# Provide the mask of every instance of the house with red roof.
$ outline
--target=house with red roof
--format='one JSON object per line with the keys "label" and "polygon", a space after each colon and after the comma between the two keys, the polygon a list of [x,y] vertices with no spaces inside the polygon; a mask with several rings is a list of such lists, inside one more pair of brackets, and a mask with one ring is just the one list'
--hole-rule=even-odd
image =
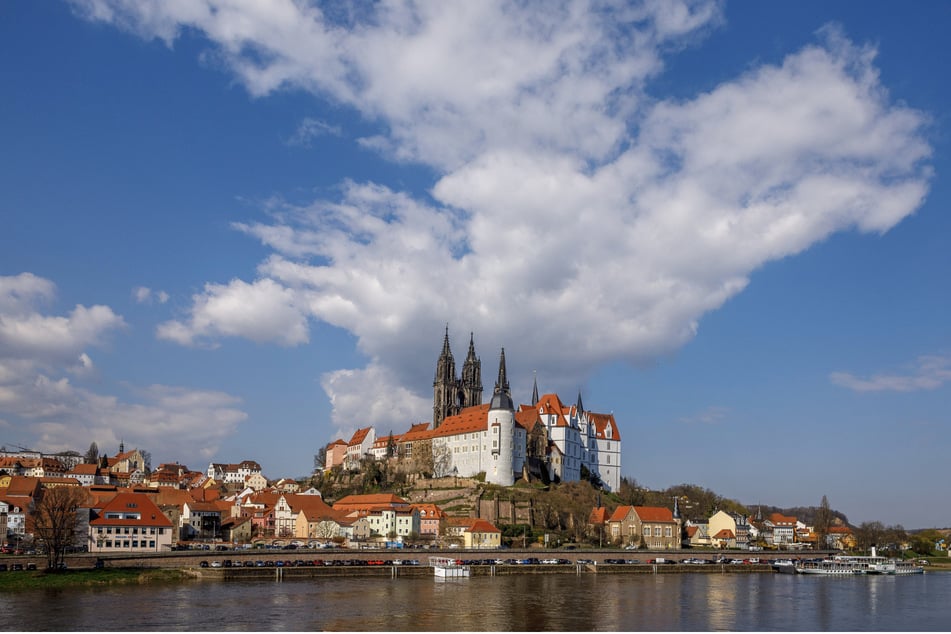
{"label": "house with red roof", "polygon": [[475,519],[463,532],[463,546],[467,549],[498,549],[501,545],[501,530],[496,527],[488,521],[481,519]]}
{"label": "house with red roof", "polygon": [[117,494],[100,508],[93,510],[89,523],[88,546],[90,552],[108,553],[113,552],[161,552],[170,550],[174,529],[172,523],[161,511],[148,495],[139,493],[123,493]]}
{"label": "house with red roof", "polygon": [[632,506],[619,506],[606,522],[609,540],[619,545],[639,545],[643,548],[652,549],[681,549],[681,518],[669,509],[662,507]]}
{"label": "house with red roof", "polygon": [[347,451],[345,461],[345,468],[350,469],[357,469],[361,461],[365,457],[369,455],[375,441],[376,433],[373,427],[369,427],[359,429],[354,433],[347,445]]}
{"label": "house with red roof", "polygon": [[329,471],[335,467],[343,467],[346,458],[348,443],[342,439],[337,439],[327,445],[325,453],[324,471]]}
{"label": "house with red roof", "polygon": [[366,519],[369,525],[372,536],[391,538],[395,536],[401,538],[420,534],[420,511],[404,499],[392,494],[369,494],[367,495],[351,495],[345,497],[333,504],[334,510],[355,518],[361,517]]}
{"label": "house with red roof", "polygon": [[419,511],[420,519],[420,528],[419,533],[420,537],[431,538],[436,539],[440,534],[441,522],[446,516],[445,512],[435,504],[415,504],[412,506]]}
{"label": "house with red roof", "polygon": [[772,537],[771,543],[777,546],[794,543],[795,539],[795,532],[797,525],[797,520],[795,517],[785,516],[779,513],[772,513],[764,522],[765,530],[767,534],[771,533]]}

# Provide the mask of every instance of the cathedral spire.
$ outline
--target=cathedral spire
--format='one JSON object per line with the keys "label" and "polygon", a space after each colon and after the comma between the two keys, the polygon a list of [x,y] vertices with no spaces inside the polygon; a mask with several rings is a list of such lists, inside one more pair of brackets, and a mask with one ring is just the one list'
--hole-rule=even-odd
{"label": "cathedral spire", "polygon": [[501,391],[510,395],[510,390],[506,374],[506,369],[504,347],[501,350],[498,379],[495,385],[495,391],[497,392]]}
{"label": "cathedral spire", "polygon": [[531,403],[533,407],[537,406],[539,400],[539,396],[537,384],[537,372],[534,372],[533,387],[532,399]]}
{"label": "cathedral spire", "polygon": [[580,416],[584,411],[583,405],[582,402],[582,398],[580,388],[579,390],[578,397],[576,406],[577,414]]}

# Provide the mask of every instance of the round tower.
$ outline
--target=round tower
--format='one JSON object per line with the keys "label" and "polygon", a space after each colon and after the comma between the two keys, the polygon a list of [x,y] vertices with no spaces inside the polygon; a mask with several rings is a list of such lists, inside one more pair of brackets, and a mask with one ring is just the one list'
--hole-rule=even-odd
{"label": "round tower", "polygon": [[499,377],[496,383],[488,414],[488,429],[491,446],[488,466],[486,470],[486,481],[501,486],[512,486],[514,482],[514,476],[513,465],[515,412],[506,375],[504,349],[501,353],[499,371]]}

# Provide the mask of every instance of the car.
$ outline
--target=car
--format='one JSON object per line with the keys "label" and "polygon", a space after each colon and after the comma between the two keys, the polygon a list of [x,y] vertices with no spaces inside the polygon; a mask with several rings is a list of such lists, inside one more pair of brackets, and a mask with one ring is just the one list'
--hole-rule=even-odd
{"label": "car", "polygon": [[23,564],[19,563],[15,563],[13,564],[12,564],[10,569],[13,571],[20,571],[24,570],[24,568]]}
{"label": "car", "polygon": [[213,568],[219,568],[223,567],[223,563],[220,561],[216,560],[211,562],[210,566]]}
{"label": "car", "polygon": [[203,568],[208,568],[209,566],[209,562],[205,560],[202,560],[199,564],[200,567]]}
{"label": "car", "polygon": [[0,563],[0,571],[7,571],[8,569],[8,565],[5,563]]}
{"label": "car", "polygon": [[596,565],[595,561],[591,559],[579,559],[578,558],[577,563],[583,565]]}
{"label": "car", "polygon": [[559,563],[558,559],[550,558],[549,559],[545,559],[541,560],[541,564],[548,565],[555,565]]}
{"label": "car", "polygon": [[630,544],[624,548],[626,549],[624,550],[634,550],[638,549],[638,545],[634,544]]}

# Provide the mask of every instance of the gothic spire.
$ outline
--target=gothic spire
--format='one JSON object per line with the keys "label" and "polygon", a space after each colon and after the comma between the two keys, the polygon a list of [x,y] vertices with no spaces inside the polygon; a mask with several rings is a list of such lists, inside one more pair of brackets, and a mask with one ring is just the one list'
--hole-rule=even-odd
{"label": "gothic spire", "polygon": [[537,371],[535,374],[533,381],[533,388],[532,399],[531,403],[533,407],[537,406],[539,400],[539,396],[537,384]]}
{"label": "gothic spire", "polygon": [[511,396],[510,389],[506,374],[506,370],[504,348],[501,349],[498,379],[496,383],[493,396],[490,405],[490,410],[496,410],[500,409],[511,410],[515,409]]}
{"label": "gothic spire", "polygon": [[582,402],[582,398],[580,389],[579,388],[578,398],[576,406],[577,413],[580,417],[584,410]]}
{"label": "gothic spire", "polygon": [[507,380],[504,347],[501,350],[498,379],[495,385],[495,391],[497,392],[502,391],[508,394],[510,393],[509,385]]}

